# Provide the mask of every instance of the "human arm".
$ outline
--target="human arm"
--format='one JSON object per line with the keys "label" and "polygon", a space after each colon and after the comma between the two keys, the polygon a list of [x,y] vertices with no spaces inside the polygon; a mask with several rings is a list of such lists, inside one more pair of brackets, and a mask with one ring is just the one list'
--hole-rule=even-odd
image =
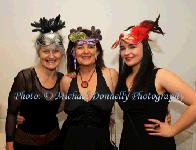
{"label": "human arm", "polygon": [[13,148],[14,135],[15,133],[17,123],[16,118],[17,120],[17,115],[19,111],[21,100],[20,94],[25,91],[25,81],[24,76],[22,71],[18,73],[18,75],[14,78],[14,82],[11,88],[8,99],[8,105],[6,121],[5,129],[6,131],[6,149],[8,150],[12,150]]}
{"label": "human arm", "polygon": [[173,73],[165,69],[160,69],[157,73],[157,84],[164,88],[164,89],[170,93],[178,93],[182,96],[178,98],[181,101],[185,104],[187,105],[187,109],[183,112],[178,120],[172,125],[168,124],[170,123],[162,122],[158,121],[160,120],[152,119],[150,119],[148,120],[159,125],[159,128],[154,129],[152,128],[146,128],[150,135],[167,137],[171,137],[176,135],[184,130],[193,124],[196,120],[196,93],[193,88],[192,88],[186,83]]}

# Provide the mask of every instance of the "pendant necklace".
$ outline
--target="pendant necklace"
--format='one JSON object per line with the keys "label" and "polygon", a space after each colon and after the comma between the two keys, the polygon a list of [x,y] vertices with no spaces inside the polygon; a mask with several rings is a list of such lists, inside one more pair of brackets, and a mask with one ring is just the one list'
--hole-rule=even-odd
{"label": "pendant necklace", "polygon": [[96,69],[95,68],[91,75],[89,79],[90,80],[84,81],[83,81],[81,73],[79,72],[80,77],[82,82],[81,85],[82,88],[88,88],[89,83]]}

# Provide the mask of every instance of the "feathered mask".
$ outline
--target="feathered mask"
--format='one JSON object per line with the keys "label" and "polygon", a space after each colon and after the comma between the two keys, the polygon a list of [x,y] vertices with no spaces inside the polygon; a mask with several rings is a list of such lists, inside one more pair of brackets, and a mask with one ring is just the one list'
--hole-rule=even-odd
{"label": "feathered mask", "polygon": [[159,28],[158,21],[159,23],[160,14],[156,19],[156,21],[146,20],[145,20],[138,25],[136,26],[131,26],[123,32],[120,34],[119,39],[115,41],[115,43],[113,44],[111,48],[113,49],[116,48],[119,44],[121,40],[125,41],[126,43],[133,44],[137,44],[143,40],[148,40],[149,38],[149,32],[151,32],[151,31],[156,33],[164,35],[164,33],[160,27]]}
{"label": "feathered mask", "polygon": [[[45,17],[41,18],[40,18],[39,22],[30,23],[32,24],[30,25],[36,28],[31,31],[34,32],[40,32],[40,36],[37,38],[36,42],[36,46],[42,45],[43,46],[50,46],[51,44],[51,49],[56,49],[56,47],[60,48],[60,49],[64,50],[63,39],[62,37],[57,31],[65,27],[65,22],[60,20],[60,16],[59,14],[56,18],[46,19]],[[53,46],[52,45],[55,45],[55,47]]]}
{"label": "feathered mask", "polygon": [[69,33],[68,38],[71,42],[76,43],[81,45],[85,43],[95,43],[101,40],[102,40],[101,32],[100,29],[95,29],[94,25],[93,27],[92,25],[90,32],[91,30],[91,34],[89,38],[84,32],[81,31],[86,30],[81,28],[83,27],[79,27],[76,29],[71,29],[70,31],[70,35]]}

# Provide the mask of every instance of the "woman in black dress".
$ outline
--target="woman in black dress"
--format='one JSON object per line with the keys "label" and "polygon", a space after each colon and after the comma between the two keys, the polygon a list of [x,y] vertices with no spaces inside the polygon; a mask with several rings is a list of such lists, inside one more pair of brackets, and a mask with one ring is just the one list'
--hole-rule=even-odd
{"label": "woman in black dress", "polygon": [[63,77],[61,85],[61,90],[64,94],[64,98],[65,104],[64,111],[69,115],[65,121],[61,130],[62,150],[108,150],[110,146],[110,136],[109,129],[110,117],[112,109],[114,102],[112,98],[113,87],[116,85],[117,79],[117,74],[115,70],[111,69],[105,67],[103,60],[103,51],[100,42],[101,38],[102,39],[100,30],[93,27],[89,30],[80,27],[76,30],[72,29],[69,36],[69,43],[67,51],[67,66],[68,72],[76,71],[76,78],[71,79],[66,76]]}
{"label": "woman in black dress", "polygon": [[[176,148],[174,136],[194,123],[196,119],[196,94],[194,90],[183,81],[180,79],[173,73],[165,69],[156,68],[153,63],[152,58],[152,53],[148,41],[148,35],[150,31],[157,33],[164,34],[158,24],[160,15],[156,21],[145,20],[137,26],[130,26],[127,30],[120,34],[119,39],[113,44],[112,49],[119,45],[120,45],[119,70],[119,77],[116,92],[117,93],[124,91],[127,93],[123,100],[119,100],[119,104],[124,112],[123,130],[121,135],[120,146],[120,150],[169,150],[175,150]],[[187,109],[173,126],[164,121],[168,110],[168,105],[170,101],[170,94],[177,94],[179,100],[188,105]]]}
{"label": "woman in black dress", "polygon": [[[37,39],[35,44],[38,56],[39,56],[39,62],[36,66],[20,71],[16,77],[14,78],[14,82],[10,91],[8,101],[8,109],[6,123],[6,149],[9,150],[56,150],[56,140],[58,136],[60,131],[57,117],[56,115],[62,100],[55,96],[60,92],[60,81],[64,74],[57,72],[57,67],[58,67],[64,54],[63,40],[61,36],[57,31],[63,28],[65,23],[60,20],[60,15],[55,18],[48,20],[42,17],[39,22],[35,22],[30,24],[37,29],[32,30],[41,32]],[[19,112],[22,117],[26,118],[24,122],[16,127],[16,117]]]}

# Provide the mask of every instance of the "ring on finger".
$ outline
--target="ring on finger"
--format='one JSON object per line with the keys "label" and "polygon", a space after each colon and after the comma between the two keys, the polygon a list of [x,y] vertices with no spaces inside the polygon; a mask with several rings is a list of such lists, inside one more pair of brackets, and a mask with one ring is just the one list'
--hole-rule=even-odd
{"label": "ring on finger", "polygon": [[161,126],[159,124],[155,124],[153,128],[153,129],[157,129]]}

